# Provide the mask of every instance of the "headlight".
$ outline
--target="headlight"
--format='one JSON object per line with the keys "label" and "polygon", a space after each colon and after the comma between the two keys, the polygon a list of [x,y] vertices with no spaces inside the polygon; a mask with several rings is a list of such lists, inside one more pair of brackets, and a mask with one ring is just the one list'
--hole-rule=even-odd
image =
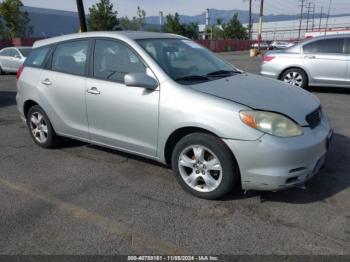
{"label": "headlight", "polygon": [[247,111],[240,111],[240,117],[243,123],[253,128],[272,135],[280,137],[289,137],[298,136],[303,134],[301,127],[296,123],[290,119],[280,114],[270,112],[260,111],[247,110]]}

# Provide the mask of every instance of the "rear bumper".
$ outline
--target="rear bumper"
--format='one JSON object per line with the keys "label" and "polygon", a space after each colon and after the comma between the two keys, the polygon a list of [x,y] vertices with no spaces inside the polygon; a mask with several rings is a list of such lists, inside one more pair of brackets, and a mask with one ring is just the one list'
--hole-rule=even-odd
{"label": "rear bumper", "polygon": [[241,173],[242,188],[246,190],[257,190],[276,191],[292,187],[304,183],[315,175],[323,165],[325,161],[328,148],[332,133],[327,121],[324,121],[321,125],[313,130],[309,128],[304,128],[304,135],[291,138],[279,138],[268,135],[262,136],[259,140],[253,141],[224,140],[236,157]]}

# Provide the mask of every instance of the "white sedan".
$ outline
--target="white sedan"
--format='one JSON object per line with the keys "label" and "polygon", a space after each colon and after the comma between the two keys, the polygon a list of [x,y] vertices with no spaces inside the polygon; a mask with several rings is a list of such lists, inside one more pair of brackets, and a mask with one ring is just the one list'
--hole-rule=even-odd
{"label": "white sedan", "polygon": [[30,53],[32,48],[30,47],[8,47],[1,50],[0,51],[0,74],[7,73],[13,73],[17,72],[18,68],[22,65],[26,58]]}

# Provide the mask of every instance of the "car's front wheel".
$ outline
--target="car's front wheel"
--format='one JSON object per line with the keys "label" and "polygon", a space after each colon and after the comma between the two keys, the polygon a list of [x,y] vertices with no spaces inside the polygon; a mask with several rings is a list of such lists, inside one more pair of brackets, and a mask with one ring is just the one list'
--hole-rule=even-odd
{"label": "car's front wheel", "polygon": [[217,199],[222,197],[233,190],[239,180],[239,173],[237,165],[231,152],[224,142],[215,136],[203,133],[193,133],[182,138],[175,147],[172,156],[172,166],[177,180],[182,187],[187,191],[198,197],[208,199]]}
{"label": "car's front wheel", "polygon": [[292,68],[287,70],[282,74],[281,79],[281,80],[292,85],[297,86],[303,88],[307,88],[308,83],[308,79],[306,74],[302,69],[296,68]]}
{"label": "car's front wheel", "polygon": [[36,105],[31,107],[27,115],[27,125],[30,131],[30,133],[35,143],[45,148],[51,148],[56,146],[60,143],[60,138],[55,132],[48,117],[44,111],[40,106]]}

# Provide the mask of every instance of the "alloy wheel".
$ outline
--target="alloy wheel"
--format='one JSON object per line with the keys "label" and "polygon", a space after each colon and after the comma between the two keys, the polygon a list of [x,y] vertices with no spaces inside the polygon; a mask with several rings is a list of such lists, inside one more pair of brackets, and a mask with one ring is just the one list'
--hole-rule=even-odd
{"label": "alloy wheel", "polygon": [[30,118],[30,128],[32,133],[34,137],[39,143],[43,144],[47,141],[48,137],[48,128],[47,124],[44,119],[42,114],[39,112],[33,112]]}
{"label": "alloy wheel", "polygon": [[297,72],[291,72],[287,74],[286,74],[283,80],[285,82],[295,86],[301,87],[303,84],[303,78],[301,74]]}
{"label": "alloy wheel", "polygon": [[188,186],[197,191],[202,192],[209,192],[213,191],[218,188],[222,180],[222,166],[218,158],[212,151],[205,147],[201,145],[194,145],[186,148],[181,152],[179,158],[178,163],[178,167],[182,178]]}

